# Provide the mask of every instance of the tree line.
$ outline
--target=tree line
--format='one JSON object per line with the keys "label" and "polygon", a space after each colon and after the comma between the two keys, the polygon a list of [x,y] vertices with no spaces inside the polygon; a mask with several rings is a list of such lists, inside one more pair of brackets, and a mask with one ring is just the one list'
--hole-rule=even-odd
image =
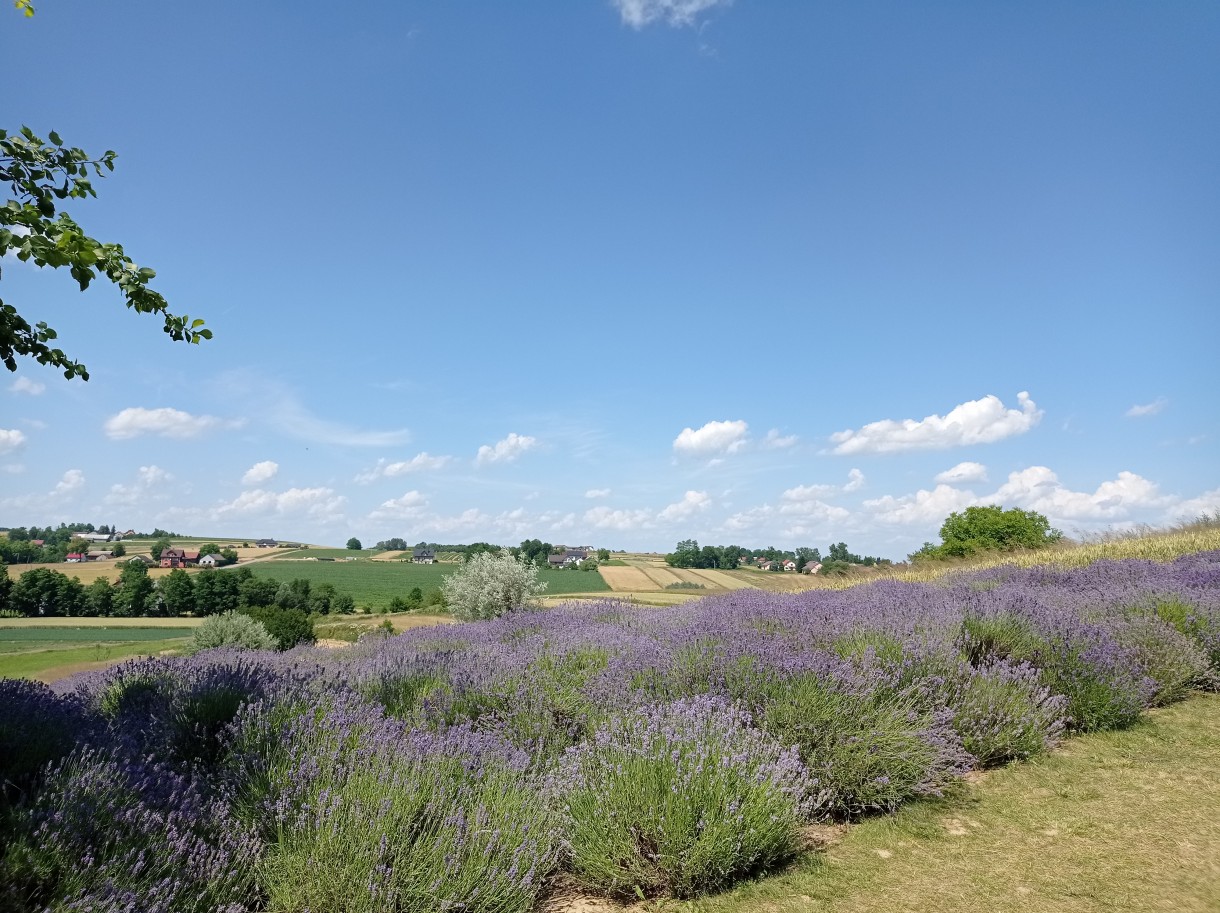
{"label": "tree line", "polygon": [[871,556],[863,556],[850,552],[845,542],[831,544],[824,557],[818,547],[800,547],[793,550],[783,550],[773,547],[750,549],[735,545],[721,546],[706,545],[701,547],[696,539],[688,539],[678,542],[674,552],[665,556],[666,562],[672,567],[710,569],[732,569],[759,559],[771,565],[773,570],[780,571],[785,561],[795,561],[797,571],[803,571],[807,565],[815,563],[822,565],[819,573],[835,573],[849,569],[853,566],[874,566],[891,564],[890,560]]}

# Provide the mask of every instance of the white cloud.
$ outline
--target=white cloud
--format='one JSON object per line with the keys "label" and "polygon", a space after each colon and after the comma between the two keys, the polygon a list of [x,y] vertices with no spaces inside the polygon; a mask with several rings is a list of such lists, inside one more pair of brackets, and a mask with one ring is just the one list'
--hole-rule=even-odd
{"label": "white cloud", "polygon": [[797,435],[782,436],[778,429],[771,429],[767,433],[762,442],[763,447],[769,449],[781,449],[790,447],[796,444],[798,440]]}
{"label": "white cloud", "polygon": [[83,471],[78,469],[70,469],[65,472],[55,487],[52,493],[55,496],[64,496],[80,490],[85,484],[86,480]]}
{"label": "white cloud", "polygon": [[241,480],[243,485],[256,485],[270,480],[278,473],[279,465],[276,461],[266,460],[253,464],[244,474]]}
{"label": "white cloud", "polygon": [[825,484],[815,484],[806,486],[801,485],[785,490],[781,497],[785,502],[803,502],[815,500],[836,494],[839,490],[837,486]]}
{"label": "white cloud", "polygon": [[357,483],[366,484],[383,477],[390,478],[417,472],[441,469],[453,459],[448,456],[433,456],[426,452],[421,452],[409,460],[390,463],[384,459],[379,459],[377,463],[372,469],[359,473],[354,479]]}
{"label": "white cloud", "polygon": [[369,515],[375,519],[412,519],[420,517],[429,505],[426,497],[416,490],[410,490],[399,498],[386,500]]}
{"label": "white cloud", "polygon": [[687,427],[677,437],[673,443],[673,449],[681,454],[694,456],[736,452],[748,441],[748,425],[744,420],[735,421],[710,421],[697,430]]}
{"label": "white cloud", "polygon": [[46,388],[45,384],[41,382],[32,380],[24,376],[20,376],[9,387],[10,391],[18,393],[23,393],[31,395],[38,395],[44,392]]}
{"label": "white cloud", "polygon": [[599,506],[586,511],[583,518],[584,522],[598,529],[610,529],[622,531],[629,531],[648,528],[652,526],[652,513],[647,510],[614,510],[605,506]]}
{"label": "white cloud", "polygon": [[588,499],[596,499],[608,497],[612,493],[610,488],[605,488],[603,489],[590,489],[585,492],[585,497]]}
{"label": "white cloud", "polygon": [[973,492],[958,489],[942,484],[931,491],[919,490],[913,494],[896,497],[889,495],[880,498],[863,501],[863,505],[877,521],[887,524],[923,524],[940,523],[952,512],[959,511],[979,502]]}
{"label": "white cloud", "polygon": [[1006,409],[998,397],[991,395],[958,405],[945,416],[930,415],[919,421],[908,419],[897,421],[887,419],[867,424],[857,431],[847,430],[831,434],[835,454],[890,453],[921,449],[943,449],[955,446],[989,443],[1029,431],[1038,423],[1042,415],[1026,391],[1018,393],[1019,409]]}
{"label": "white cloud", "polygon": [[1006,506],[1018,506],[1045,514],[1054,522],[1064,520],[1120,519],[1139,509],[1168,506],[1174,499],[1160,493],[1156,484],[1132,472],[1123,471],[1113,480],[1103,482],[1092,493],[1073,491],[1064,486],[1053,471],[1044,466],[1035,466],[1009,474],[1008,481],[987,499],[987,503],[1002,503]]}
{"label": "white cloud", "polygon": [[257,489],[251,489],[243,492],[231,502],[223,503],[212,510],[210,514],[216,518],[240,516],[304,515],[313,518],[336,520],[340,518],[346,498],[327,487],[293,488],[280,492]]}
{"label": "white cloud", "polygon": [[507,437],[497,442],[493,445],[483,445],[479,447],[475,461],[477,466],[482,466],[493,463],[514,461],[522,454],[536,447],[538,443],[534,437],[510,433]]}
{"label": "white cloud", "polygon": [[0,429],[0,454],[6,454],[15,451],[24,445],[26,441],[26,436],[22,431],[15,429]]}
{"label": "white cloud", "polygon": [[105,421],[104,428],[106,435],[113,439],[128,439],[147,434],[179,439],[192,438],[214,428],[233,425],[213,416],[205,415],[193,415],[184,411],[167,407],[152,409],[132,407],[123,410]]}
{"label": "white cloud", "polygon": [[852,468],[848,474],[848,481],[843,488],[843,492],[853,492],[858,490],[863,487],[866,481],[864,474],[857,468]]}
{"label": "white cloud", "polygon": [[137,480],[133,485],[113,484],[103,501],[104,504],[112,506],[133,507],[145,504],[149,499],[158,497],[157,490],[173,480],[173,475],[156,465],[140,466],[137,471]]}
{"label": "white cloud", "polygon": [[1126,417],[1135,418],[1145,417],[1155,415],[1161,412],[1168,404],[1168,400],[1162,396],[1152,402],[1145,404],[1137,404],[1130,407],[1125,413]]}
{"label": "white cloud", "polygon": [[1220,515],[1220,488],[1215,488],[1202,494],[1195,498],[1184,500],[1174,505],[1167,517],[1168,522],[1188,521],[1192,520],[1206,513],[1210,516]]}
{"label": "white cloud", "polygon": [[695,514],[708,508],[711,504],[711,500],[707,492],[688,490],[680,501],[671,504],[662,509],[658,514],[658,519],[664,522],[686,519]]}
{"label": "white cloud", "polygon": [[7,474],[20,474],[24,472],[26,467],[22,464],[5,464],[0,466],[0,472],[3,472]]}
{"label": "white cloud", "polygon": [[938,483],[955,484],[987,480],[987,469],[982,463],[966,461],[958,464],[940,473],[933,480]]}
{"label": "white cloud", "polygon": [[673,27],[694,26],[701,14],[716,7],[730,6],[733,0],[613,0],[614,5],[619,12],[623,23],[638,30],[657,21],[662,21]]}

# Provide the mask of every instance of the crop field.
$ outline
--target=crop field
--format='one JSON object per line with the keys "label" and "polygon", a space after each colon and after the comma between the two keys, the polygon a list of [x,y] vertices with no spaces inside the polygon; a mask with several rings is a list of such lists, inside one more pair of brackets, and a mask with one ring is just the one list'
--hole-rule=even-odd
{"label": "crop field", "polygon": [[[82,584],[87,585],[98,578],[106,578],[112,583],[117,581],[122,571],[122,559],[82,563],[22,564],[8,566],[7,571],[10,577],[15,579],[22,574],[35,569],[45,569],[61,573],[70,578],[76,577]],[[154,579],[169,574],[171,569],[149,568],[149,576]]]}
{"label": "crop field", "polygon": [[141,655],[153,655],[182,645],[191,628],[200,622],[196,619],[158,619],[154,624],[148,619],[57,618],[53,619],[0,619],[0,678],[34,677],[47,679],[59,677],[58,670],[74,671],[82,664],[101,668],[118,659]]}
{"label": "crop field", "polygon": [[[276,557],[290,559],[329,558],[338,560],[353,559],[372,559],[386,553],[380,550],[373,549],[357,550],[342,548],[311,547],[282,551]],[[269,550],[264,549],[264,554]]]}
{"label": "crop field", "polygon": [[[446,564],[419,565],[405,562],[352,561],[318,562],[287,560],[273,560],[250,565],[250,569],[256,576],[271,577],[283,581],[299,578],[308,579],[312,584],[330,583],[339,591],[351,594],[358,608],[378,609],[388,606],[393,597],[405,597],[412,588],[418,587],[425,593],[441,586],[443,579],[457,569],[458,565]],[[539,571],[539,579],[547,583],[547,595],[559,595],[610,591],[609,587],[598,574],[592,572],[544,570]]]}
{"label": "crop field", "polygon": [[611,567],[602,566],[598,568],[599,573],[613,591],[620,592],[645,591],[655,589],[656,585],[650,577],[640,567],[628,566],[624,565]]}

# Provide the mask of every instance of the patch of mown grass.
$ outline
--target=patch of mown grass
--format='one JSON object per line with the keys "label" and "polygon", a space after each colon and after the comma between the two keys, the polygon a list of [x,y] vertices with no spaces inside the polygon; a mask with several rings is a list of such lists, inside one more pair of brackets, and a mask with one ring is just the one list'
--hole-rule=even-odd
{"label": "patch of mown grass", "polygon": [[668,900],[654,909],[728,913],[827,911],[831,913],[976,913],[1101,913],[1105,911],[1216,911],[1220,906],[1220,777],[1220,696],[1207,694],[1148,713],[1130,729],[1079,736],[1049,755],[987,773],[945,799],[914,802],[893,815],[864,820],[823,851],[810,853],[782,874],[744,884],[724,894],[683,903]]}
{"label": "patch of mown grass", "polygon": [[142,655],[148,656],[156,655],[162,650],[174,649],[186,643],[185,639],[159,640],[151,646],[149,642],[99,643],[86,647],[78,647],[63,649],[44,649],[0,655],[0,678],[36,677],[55,668],[86,663],[114,661]]}

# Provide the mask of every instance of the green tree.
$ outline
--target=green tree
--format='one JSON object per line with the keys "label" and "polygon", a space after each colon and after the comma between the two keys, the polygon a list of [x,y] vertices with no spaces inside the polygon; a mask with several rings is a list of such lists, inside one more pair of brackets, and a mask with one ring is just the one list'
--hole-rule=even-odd
{"label": "green tree", "polygon": [[215,543],[207,543],[199,547],[199,555],[201,558],[210,554],[220,555],[222,553],[222,549]]}
{"label": "green tree", "polygon": [[352,537],[347,540],[346,549],[358,551],[363,549],[360,541],[357,537]]}
{"label": "green tree", "polygon": [[[113,169],[116,153],[110,150],[95,159],[79,148],[67,147],[53,130],[46,142],[26,126],[13,135],[0,128],[0,183],[7,184],[11,198],[0,207],[0,259],[11,253],[21,261],[52,268],[66,267],[83,292],[100,273],[117,286],[123,295],[127,307],[139,313],[161,314],[164,331],[174,340],[197,343],[212,336],[201,320],[172,314],[164,297],[147,287],[156,274],[151,268],[137,266],[118,244],[101,242],[91,237],[67,214],[57,210],[57,201],[96,197],[90,176],[100,178]],[[0,299],[0,359],[11,372],[17,370],[17,357],[30,357],[43,364],[63,371],[65,378],[89,379],[87,368],[52,345],[58,334],[43,321],[32,326],[12,305]]]}
{"label": "green tree", "polygon": [[111,550],[113,555],[115,558],[124,557],[126,554],[126,548],[121,541],[113,545]]}
{"label": "green tree", "polygon": [[308,614],[302,609],[273,606],[253,606],[242,608],[241,612],[260,622],[276,641],[279,649],[286,650],[302,643],[312,643],[315,639],[313,624]]}
{"label": "green tree", "polygon": [[182,616],[196,612],[195,586],[191,575],[181,568],[173,569],[166,577],[160,579],[156,584],[166,613],[172,616]]}
{"label": "green tree", "polygon": [[154,589],[153,581],[148,575],[148,570],[141,562],[127,562],[121,571],[118,589],[113,602],[113,615],[120,617],[135,617],[145,615],[149,608]]}
{"label": "green tree", "polygon": [[112,614],[114,590],[107,578],[97,578],[85,588],[85,598],[86,613],[91,616],[104,617]]}
{"label": "green tree", "polygon": [[928,543],[910,556],[913,560],[969,557],[986,551],[1011,551],[1021,549],[1041,549],[1059,542],[1062,538],[1062,532],[1050,527],[1048,519],[1035,511],[1016,508],[1004,509],[998,505],[968,507],[964,511],[951,513],[940,529],[942,544],[938,546]]}
{"label": "green tree", "polygon": [[154,561],[160,561],[161,553],[167,548],[173,547],[170,538],[162,537],[155,540],[150,547],[150,554]]}

